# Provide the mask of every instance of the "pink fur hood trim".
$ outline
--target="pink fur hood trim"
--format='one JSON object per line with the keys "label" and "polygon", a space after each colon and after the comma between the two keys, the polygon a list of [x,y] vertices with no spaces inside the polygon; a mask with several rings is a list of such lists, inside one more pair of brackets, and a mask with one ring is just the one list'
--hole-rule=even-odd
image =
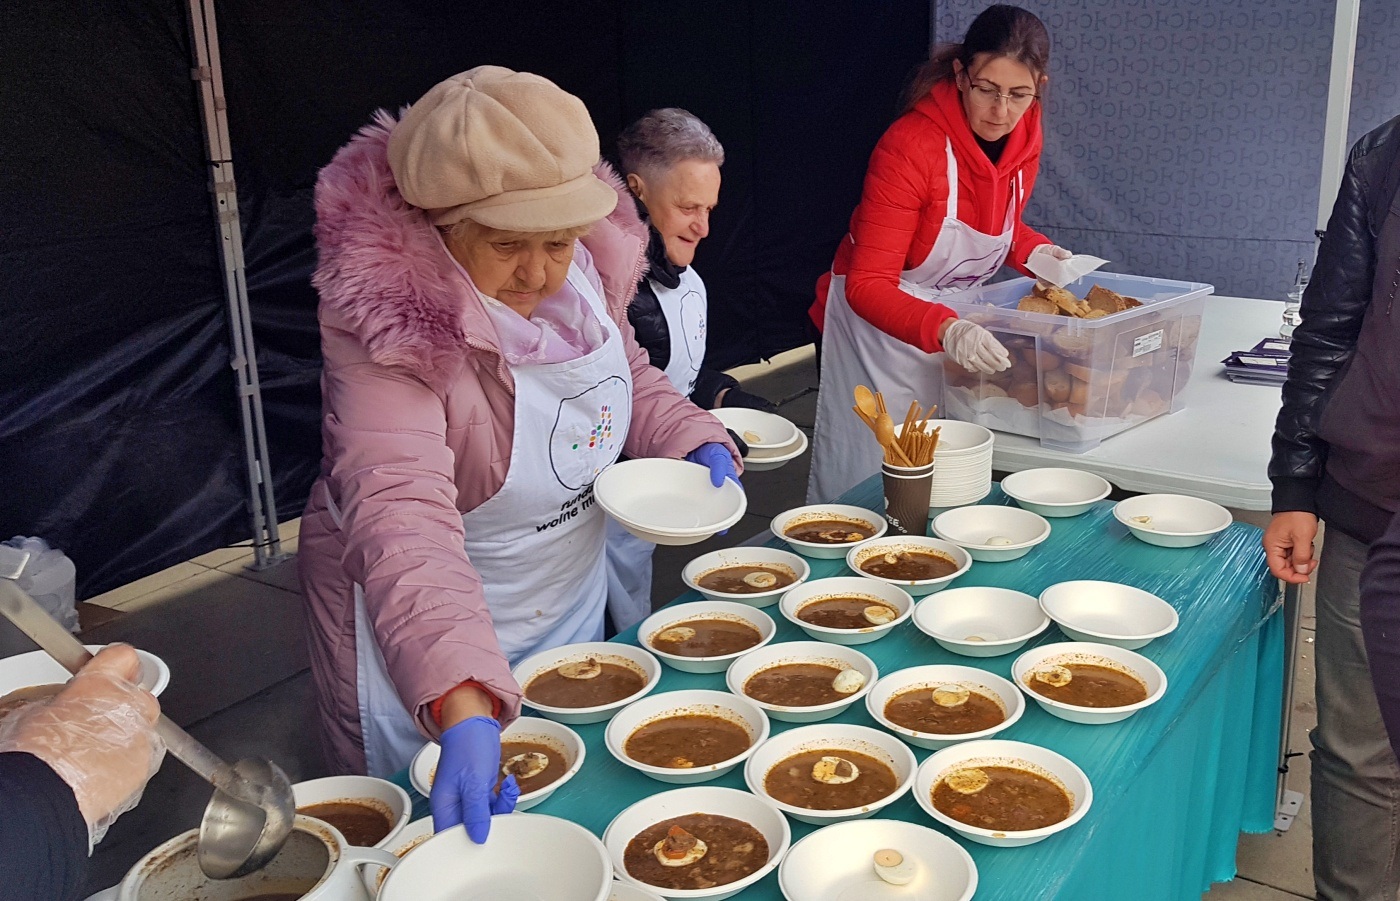
{"label": "pink fur hood trim", "polygon": [[[495,354],[495,334],[480,298],[457,274],[422,210],[407,203],[398,192],[387,158],[387,142],[398,119],[382,109],[335,156],[319,175],[315,190],[317,265],[311,284],[319,291],[321,320],[329,318],[358,337],[373,362],[405,371],[434,385],[446,384],[460,371],[471,348]],[[623,181],[608,164],[601,161],[594,172],[620,194],[615,211],[582,240],[595,258],[611,315],[620,319],[644,269],[647,233]]]}

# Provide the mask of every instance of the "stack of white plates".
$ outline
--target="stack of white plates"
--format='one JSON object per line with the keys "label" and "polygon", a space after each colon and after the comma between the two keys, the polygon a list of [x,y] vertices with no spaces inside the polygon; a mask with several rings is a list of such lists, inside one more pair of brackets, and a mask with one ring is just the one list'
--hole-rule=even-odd
{"label": "stack of white plates", "polygon": [[986,497],[991,491],[992,473],[993,433],[983,426],[955,420],[930,420],[927,429],[941,428],[940,438],[936,451],[930,502],[933,508],[944,508],[974,503]]}

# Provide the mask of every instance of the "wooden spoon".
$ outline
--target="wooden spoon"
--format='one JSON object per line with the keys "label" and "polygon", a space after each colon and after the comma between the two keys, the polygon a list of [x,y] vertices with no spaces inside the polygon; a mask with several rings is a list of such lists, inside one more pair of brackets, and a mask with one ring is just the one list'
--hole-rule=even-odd
{"label": "wooden spoon", "polygon": [[901,460],[903,466],[910,466],[914,465],[897,442],[895,436],[895,426],[888,413],[880,414],[875,422],[877,440],[886,450]]}
{"label": "wooden spoon", "polygon": [[873,423],[878,419],[879,414],[878,403],[874,394],[870,388],[864,385],[857,385],[854,391],[855,404],[869,421]]}

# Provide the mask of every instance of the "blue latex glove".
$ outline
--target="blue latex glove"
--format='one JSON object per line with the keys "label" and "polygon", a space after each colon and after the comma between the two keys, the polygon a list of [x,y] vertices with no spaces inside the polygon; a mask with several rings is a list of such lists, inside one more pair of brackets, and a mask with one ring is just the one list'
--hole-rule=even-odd
{"label": "blue latex glove", "polygon": [[715,442],[710,442],[702,445],[685,456],[686,461],[706,466],[709,470],[712,484],[716,489],[723,485],[725,478],[729,478],[742,487],[730,450],[725,445]]}
{"label": "blue latex glove", "polygon": [[495,788],[500,768],[500,725],[495,719],[476,715],[445,730],[441,737],[441,753],[429,800],[436,833],[463,823],[470,839],[477,844],[485,843],[489,833],[491,816],[513,812],[520,793],[514,776],[506,777],[498,793]]}

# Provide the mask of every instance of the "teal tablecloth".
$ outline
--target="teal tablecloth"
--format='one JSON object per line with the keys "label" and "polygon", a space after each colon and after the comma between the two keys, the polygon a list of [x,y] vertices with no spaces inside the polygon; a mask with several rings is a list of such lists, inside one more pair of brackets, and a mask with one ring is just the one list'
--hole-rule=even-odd
{"label": "teal tablecloth", "polygon": [[[977,563],[955,584],[1004,586],[1036,595],[1050,584],[1071,579],[1105,579],[1137,586],[1167,599],[1181,614],[1178,631],[1142,650],[1169,675],[1169,691],[1159,703],[1119,724],[1094,726],[1065,723],[1030,703],[1022,720],[998,736],[1038,744],[1067,755],[1088,774],[1094,789],[1093,807],[1081,823],[1038,844],[1009,850],[962,842],[978,864],[981,901],[1197,900],[1212,882],[1232,879],[1238,834],[1272,829],[1282,686],[1282,617],[1276,614],[1276,584],[1266,571],[1257,528],[1237,523],[1198,549],[1160,549],[1139,542],[1111,517],[1111,504],[1103,503],[1082,517],[1052,520],[1052,536],[1024,559],[1006,563]],[[600,836],[614,815],[638,799],[670,788],[615,761],[603,743],[605,724],[574,727],[588,744],[584,770],[533,811],[574,820]],[[907,623],[879,641],[860,646],[884,674],[915,664],[952,663],[979,666],[1007,678],[1016,655],[978,659],[953,656]],[[656,692],[688,688],[725,689],[724,676],[681,673],[666,667]],[[939,828],[908,795],[878,814]],[[842,501],[877,510],[883,507],[878,476],[848,493]],[[736,897],[751,901],[781,898],[776,872]],[[767,609],[778,624],[777,642],[806,638],[773,607]],[[844,561],[811,560],[813,579],[846,573]],[[832,721],[878,726],[860,703]],[[741,767],[709,784],[745,789]],[[794,843],[817,827],[791,821]],[[1035,644],[1067,640],[1053,625]],[[998,489],[983,504],[1010,504]],[[635,628],[615,639],[636,644]],[[793,726],[773,720],[774,734]],[[915,748],[920,762],[933,752]],[[689,592],[679,602],[701,599]]]}

